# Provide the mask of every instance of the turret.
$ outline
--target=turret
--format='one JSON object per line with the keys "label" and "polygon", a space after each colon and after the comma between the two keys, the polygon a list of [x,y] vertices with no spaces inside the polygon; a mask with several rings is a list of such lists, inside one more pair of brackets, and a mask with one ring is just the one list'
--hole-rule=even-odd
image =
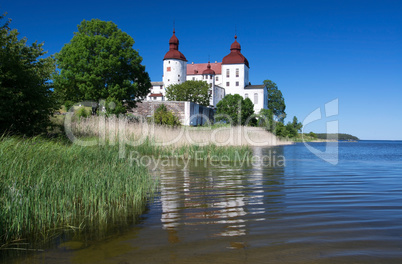
{"label": "turret", "polygon": [[249,84],[249,63],[247,59],[243,55],[241,52],[241,46],[237,41],[237,37],[235,34],[235,40],[232,44],[230,48],[230,53],[223,58],[222,63],[222,86],[227,89],[226,91],[233,94],[235,93],[239,93],[243,88]]}
{"label": "turret", "polygon": [[182,83],[186,81],[187,67],[187,60],[185,56],[179,51],[179,40],[175,35],[175,31],[173,31],[173,34],[169,41],[169,51],[165,55],[163,61],[163,80],[165,88],[173,84],[178,84]]}

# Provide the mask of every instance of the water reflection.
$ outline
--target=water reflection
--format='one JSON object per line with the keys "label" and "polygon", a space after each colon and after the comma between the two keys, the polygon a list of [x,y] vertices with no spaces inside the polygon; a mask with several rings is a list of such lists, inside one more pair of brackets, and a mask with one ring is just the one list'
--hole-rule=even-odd
{"label": "water reflection", "polygon": [[[162,211],[161,218],[162,228],[168,232],[169,242],[176,243],[180,241],[180,231],[186,229],[187,225],[195,229],[203,225],[208,225],[204,233],[205,237],[237,237],[246,235],[248,231],[248,225],[255,221],[262,221],[272,217],[268,213],[277,212],[282,208],[280,204],[284,195],[283,188],[283,181],[284,167],[272,167],[256,162],[244,163],[240,166],[229,163],[222,167],[208,166],[208,163],[200,162],[194,162],[185,167],[184,163],[177,166],[159,166],[160,192],[160,198]],[[260,156],[266,155],[267,149],[255,148],[253,154]],[[282,148],[275,149],[275,155],[281,155]]]}

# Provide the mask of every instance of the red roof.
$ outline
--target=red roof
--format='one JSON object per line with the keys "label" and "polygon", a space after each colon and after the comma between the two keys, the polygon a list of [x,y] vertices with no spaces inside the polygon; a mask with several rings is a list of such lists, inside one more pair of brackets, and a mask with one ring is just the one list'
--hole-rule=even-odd
{"label": "red roof", "polygon": [[173,34],[169,41],[169,51],[165,54],[164,59],[176,59],[180,60],[187,61],[186,57],[178,50],[179,45],[179,41],[177,37],[175,35],[175,31],[173,31]]}
{"label": "red roof", "polygon": [[215,71],[211,69],[210,61],[209,63],[208,61],[207,69],[206,69],[201,73],[204,74],[215,75]]}
{"label": "red roof", "polygon": [[241,47],[239,43],[237,41],[237,36],[235,36],[235,40],[232,44],[230,49],[231,51],[228,55],[223,58],[222,63],[223,64],[244,64],[248,66],[249,68],[249,63],[247,59],[241,54]]}
{"label": "red roof", "polygon": [[[198,64],[187,64],[187,75],[201,75],[204,71],[204,70],[208,69],[208,63],[202,63]],[[217,63],[212,63],[210,64],[211,68],[215,73],[216,75],[220,75],[221,73],[221,69],[222,63],[220,62],[215,62]]]}
{"label": "red roof", "polygon": [[148,96],[153,97],[163,97],[163,94],[161,93],[157,94],[153,93]]}

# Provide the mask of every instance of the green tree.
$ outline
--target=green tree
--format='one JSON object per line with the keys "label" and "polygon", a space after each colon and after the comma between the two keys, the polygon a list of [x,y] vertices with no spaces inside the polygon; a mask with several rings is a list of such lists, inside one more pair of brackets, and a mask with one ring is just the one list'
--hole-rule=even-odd
{"label": "green tree", "polygon": [[55,91],[62,98],[63,102],[68,101],[76,102],[85,101],[93,101],[98,102],[102,99],[109,103],[113,103],[114,107],[106,107],[108,112],[113,109],[112,113],[124,112],[128,108],[135,107],[137,102],[142,101],[149,92],[151,86],[149,75],[145,70],[145,66],[141,65],[142,59],[137,51],[133,49],[134,40],[126,33],[118,29],[117,25],[112,22],[106,22],[95,18],[90,21],[82,21],[70,42],[63,47],[59,53],[55,55],[56,60],[60,73],[54,76]]}
{"label": "green tree", "polygon": [[[49,117],[54,111],[56,107],[55,101],[53,96],[51,83],[49,82],[51,75],[55,70],[54,60],[50,57],[46,58],[39,58],[47,53],[42,49],[43,43],[39,44],[35,42],[27,46],[27,38],[18,39],[19,32],[15,29],[11,30],[9,24],[11,20],[7,20],[4,24],[0,26],[0,133],[7,131],[11,133],[29,135],[33,135],[47,132],[49,124]],[[0,20],[4,19],[6,14],[0,16]]]}
{"label": "green tree", "polygon": [[210,89],[208,85],[205,81],[198,80],[196,81],[190,80],[180,84],[171,85],[166,88],[166,96],[167,100],[174,101],[188,101],[200,104],[206,106],[210,104],[211,95],[209,91]]}
{"label": "green tree", "polygon": [[273,113],[277,120],[283,123],[284,120],[286,116],[285,110],[286,108],[285,102],[281,91],[279,90],[277,85],[273,82],[270,80],[266,80],[263,82],[267,89],[268,95],[268,109],[271,109]]}
{"label": "green tree", "polygon": [[167,107],[163,104],[156,109],[153,118],[154,123],[162,125],[176,126],[180,126],[181,124],[179,119],[173,112],[168,110]]}
{"label": "green tree", "polygon": [[293,117],[292,125],[294,129],[296,129],[297,132],[301,132],[301,130],[303,126],[301,122],[298,122],[298,120],[296,116]]}
{"label": "green tree", "polygon": [[228,94],[217,104],[217,108],[215,120],[217,121],[221,121],[235,125],[245,125],[249,122],[253,123],[252,116],[254,113],[254,109],[253,111],[254,106],[249,98],[243,99],[243,97],[238,94],[232,95]]}

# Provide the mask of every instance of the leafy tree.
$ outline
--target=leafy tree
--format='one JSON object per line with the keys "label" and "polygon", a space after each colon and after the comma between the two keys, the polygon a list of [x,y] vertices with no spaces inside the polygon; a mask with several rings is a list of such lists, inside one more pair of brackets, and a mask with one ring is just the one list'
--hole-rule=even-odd
{"label": "leafy tree", "polygon": [[166,96],[167,100],[174,101],[188,101],[200,104],[206,106],[210,104],[211,95],[209,91],[210,89],[208,85],[205,81],[198,80],[196,81],[190,80],[180,84],[171,85],[166,88]]}
{"label": "leafy tree", "polygon": [[154,123],[162,125],[176,126],[180,126],[181,124],[179,119],[173,112],[168,110],[167,107],[163,104],[156,109],[153,118]]}
{"label": "leafy tree", "polygon": [[303,126],[301,122],[298,122],[298,120],[296,116],[293,117],[292,125],[294,129],[296,129],[297,132],[301,132],[301,130]]}
{"label": "leafy tree", "polygon": [[266,80],[263,82],[267,89],[268,95],[268,109],[271,109],[273,113],[277,120],[283,123],[284,120],[286,116],[285,109],[286,107],[284,99],[282,93],[278,88],[278,87],[275,83],[270,80]]}
{"label": "leafy tree", "polygon": [[94,101],[98,102],[102,99],[109,103],[113,102],[115,107],[106,108],[109,112],[111,109],[113,113],[125,112],[127,108],[135,107],[137,102],[142,101],[149,92],[151,86],[149,75],[145,70],[145,66],[141,65],[142,60],[137,51],[133,49],[134,40],[126,33],[118,29],[117,25],[112,22],[106,22],[95,18],[90,21],[82,21],[70,42],[63,47],[59,53],[55,56],[60,73],[54,76],[54,81],[56,93],[61,97],[63,101],[71,101],[75,102],[86,101]]}
{"label": "leafy tree", "polygon": [[238,94],[233,94],[235,95],[228,94],[217,104],[216,121],[222,121],[227,123],[231,123],[233,125],[245,125],[250,119],[254,113],[254,106],[249,98],[243,99],[243,97]]}
{"label": "leafy tree", "polygon": [[[39,58],[47,53],[42,49],[43,43],[39,44],[36,41],[29,46],[26,38],[18,39],[19,32],[15,29],[11,30],[9,24],[11,20],[9,18],[0,28],[0,133],[6,131],[17,134],[32,135],[38,134],[46,132],[49,125],[49,117],[54,111],[56,107],[55,101],[51,90],[52,86],[49,82],[51,75],[55,70],[54,60],[50,57],[46,58]],[[5,19],[5,14],[0,16],[0,20]]]}

